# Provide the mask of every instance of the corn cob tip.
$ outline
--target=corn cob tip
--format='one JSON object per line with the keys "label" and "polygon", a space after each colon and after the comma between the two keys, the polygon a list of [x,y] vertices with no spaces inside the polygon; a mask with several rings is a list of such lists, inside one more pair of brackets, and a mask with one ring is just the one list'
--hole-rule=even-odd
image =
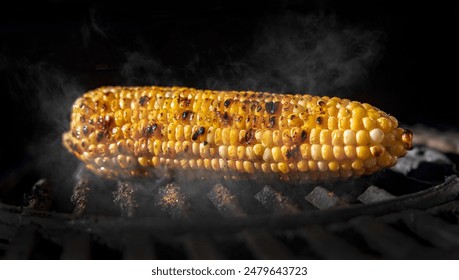
{"label": "corn cob tip", "polygon": [[413,147],[413,133],[412,131],[408,129],[404,129],[404,130],[401,136],[401,141],[402,141],[404,145],[406,150],[411,150]]}

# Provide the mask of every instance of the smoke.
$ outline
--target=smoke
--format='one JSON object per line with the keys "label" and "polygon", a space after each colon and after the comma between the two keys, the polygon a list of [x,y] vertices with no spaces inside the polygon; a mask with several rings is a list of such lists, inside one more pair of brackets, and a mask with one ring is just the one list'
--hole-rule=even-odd
{"label": "smoke", "polygon": [[126,61],[121,69],[121,73],[123,77],[125,77],[127,84],[137,85],[142,84],[146,82],[158,81],[159,77],[164,74],[168,72],[168,70],[165,70],[159,61],[148,54],[139,52],[131,52],[126,54]]}
{"label": "smoke", "polygon": [[33,168],[44,178],[48,178],[56,188],[56,195],[70,190],[61,187],[71,185],[72,175],[75,170],[76,162],[64,149],[61,142],[61,136],[68,128],[72,104],[77,96],[81,95],[83,89],[78,81],[65,73],[60,67],[44,61],[32,62],[25,58],[19,59],[8,59],[8,65],[9,75],[7,81],[9,85],[8,94],[11,101],[12,116],[10,121],[14,122],[13,130],[8,133],[23,140],[16,143],[23,146],[24,158],[32,163]]}
{"label": "smoke", "polygon": [[89,10],[89,19],[84,22],[81,26],[81,33],[84,46],[88,47],[90,42],[93,35],[98,35],[105,38],[108,36],[106,31],[106,27],[102,28],[97,17],[96,13],[97,9],[94,7]]}
{"label": "smoke", "polygon": [[339,22],[335,16],[313,15],[303,16],[288,14],[275,19],[267,19],[260,24],[259,28],[260,32],[256,34],[252,48],[243,60],[229,63],[234,79],[231,81],[239,87],[255,88],[263,90],[272,90],[286,92],[310,93],[317,95],[338,95],[348,94],[352,88],[360,85],[367,78],[372,66],[376,64],[382,53],[381,41],[384,35],[381,31],[367,30],[357,26],[347,25]]}
{"label": "smoke", "polygon": [[[195,55],[187,56],[188,60],[175,68],[160,62],[159,58],[150,54],[148,43],[139,44],[140,48],[126,53],[126,60],[122,67],[122,74],[129,83],[152,84],[161,85],[162,81],[183,83],[182,77],[186,77],[189,86],[216,89],[243,90],[256,90],[276,92],[307,93],[318,95],[334,95],[338,96],[349,95],[355,88],[365,84],[373,67],[379,60],[383,51],[384,32],[341,22],[336,16],[315,14],[305,15],[287,13],[280,16],[261,18],[254,27],[241,30],[241,38],[250,38],[251,42],[236,40],[231,44],[214,42],[214,38],[209,38],[209,49],[197,51]],[[180,40],[176,42],[165,42],[172,45],[180,43],[186,45],[182,49],[196,50],[193,46],[198,43]],[[241,45],[248,45],[246,49],[238,49]],[[232,55],[234,49],[240,52],[236,55]]]}

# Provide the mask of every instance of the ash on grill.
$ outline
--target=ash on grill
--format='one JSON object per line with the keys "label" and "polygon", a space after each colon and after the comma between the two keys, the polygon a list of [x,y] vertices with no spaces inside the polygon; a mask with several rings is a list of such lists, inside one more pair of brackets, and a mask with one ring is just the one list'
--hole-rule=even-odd
{"label": "ash on grill", "polygon": [[247,181],[217,181],[183,182],[179,180],[167,182],[123,181],[109,181],[94,177],[82,168],[77,171],[70,195],[53,184],[51,178],[39,178],[30,166],[24,166],[0,181],[0,258],[7,259],[241,259],[459,259],[459,182],[453,161],[444,154],[418,142],[417,146],[393,168],[368,177],[344,181],[318,182],[297,186],[279,182]]}

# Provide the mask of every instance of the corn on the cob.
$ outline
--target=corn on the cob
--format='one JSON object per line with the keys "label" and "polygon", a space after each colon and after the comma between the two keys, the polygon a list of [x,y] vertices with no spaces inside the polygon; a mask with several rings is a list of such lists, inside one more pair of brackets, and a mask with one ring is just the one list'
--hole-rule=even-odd
{"label": "corn on the cob", "polygon": [[284,180],[319,179],[331,177],[344,178],[369,174],[393,165],[412,147],[412,132],[398,127],[397,119],[368,104],[335,97],[268,93],[200,90],[182,87],[102,87],[85,94],[74,102],[69,131],[63,134],[63,142],[66,148],[95,173],[110,178],[137,176],[156,176],[168,170],[182,170],[219,172],[223,177],[234,178],[249,173],[252,177],[267,173],[274,174]]}

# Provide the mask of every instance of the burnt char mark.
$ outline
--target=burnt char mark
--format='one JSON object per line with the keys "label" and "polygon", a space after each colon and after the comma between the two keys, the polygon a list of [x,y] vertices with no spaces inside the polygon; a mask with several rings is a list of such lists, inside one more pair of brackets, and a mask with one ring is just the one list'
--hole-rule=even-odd
{"label": "burnt char mark", "polygon": [[232,124],[233,118],[226,112],[222,113],[224,114],[218,114],[218,115],[221,119],[222,124],[227,125],[225,126],[230,126]]}
{"label": "burnt char mark", "polygon": [[294,159],[298,157],[299,153],[299,147],[296,145],[292,146],[289,150],[287,150],[286,154],[286,158],[289,159]]}
{"label": "burnt char mark", "polygon": [[139,101],[139,105],[143,106],[148,103],[148,102],[150,99],[151,98],[147,96],[144,96],[140,97]]}
{"label": "burnt char mark", "polygon": [[255,130],[251,129],[249,129],[246,133],[244,139],[245,143],[243,144],[250,144],[255,137]]}
{"label": "burnt char mark", "polygon": [[196,141],[199,137],[200,136],[204,134],[205,132],[205,128],[201,126],[202,127],[199,127],[197,131],[194,132],[191,139],[193,140],[191,141]]}
{"label": "burnt char mark", "polygon": [[89,130],[87,125],[84,125],[82,129],[83,130],[83,134],[87,136],[89,134]]}
{"label": "burnt char mark", "polygon": [[301,133],[301,142],[305,142],[307,138],[307,132],[304,130],[302,130]]}
{"label": "burnt char mark", "polygon": [[97,132],[96,136],[96,140],[97,142],[101,142],[105,136],[105,133],[101,131],[100,131],[98,132]]}
{"label": "burnt char mark", "polygon": [[148,137],[149,137],[156,131],[158,126],[156,125],[158,124],[148,124],[145,129],[143,134]]}
{"label": "burnt char mark", "polygon": [[178,104],[179,102],[180,106],[187,107],[191,104],[191,100],[185,97],[179,97],[178,100]]}
{"label": "burnt char mark", "polygon": [[268,114],[273,114],[278,110],[280,102],[276,102],[270,101],[265,104],[265,108],[266,112],[270,113]]}
{"label": "burnt char mark", "polygon": [[225,100],[223,104],[225,108],[228,108],[231,104],[233,100],[229,99]]}
{"label": "burnt char mark", "polygon": [[270,116],[268,120],[268,124],[267,127],[269,128],[273,128],[275,126],[276,122],[276,117],[274,116]]}
{"label": "burnt char mark", "polygon": [[321,123],[322,125],[322,116],[321,118],[320,116],[316,118],[316,123],[320,125]]}
{"label": "burnt char mark", "polygon": [[324,107],[326,105],[326,101],[322,99],[320,99],[317,101],[317,105],[321,107]]}
{"label": "burnt char mark", "polygon": [[107,131],[109,128],[112,122],[112,119],[109,115],[103,116],[102,115],[98,117],[96,121],[96,128],[100,130]]}
{"label": "burnt char mark", "polygon": [[193,114],[193,112],[189,110],[185,110],[187,111],[183,111],[182,116],[182,120],[184,120],[188,118],[189,116]]}

